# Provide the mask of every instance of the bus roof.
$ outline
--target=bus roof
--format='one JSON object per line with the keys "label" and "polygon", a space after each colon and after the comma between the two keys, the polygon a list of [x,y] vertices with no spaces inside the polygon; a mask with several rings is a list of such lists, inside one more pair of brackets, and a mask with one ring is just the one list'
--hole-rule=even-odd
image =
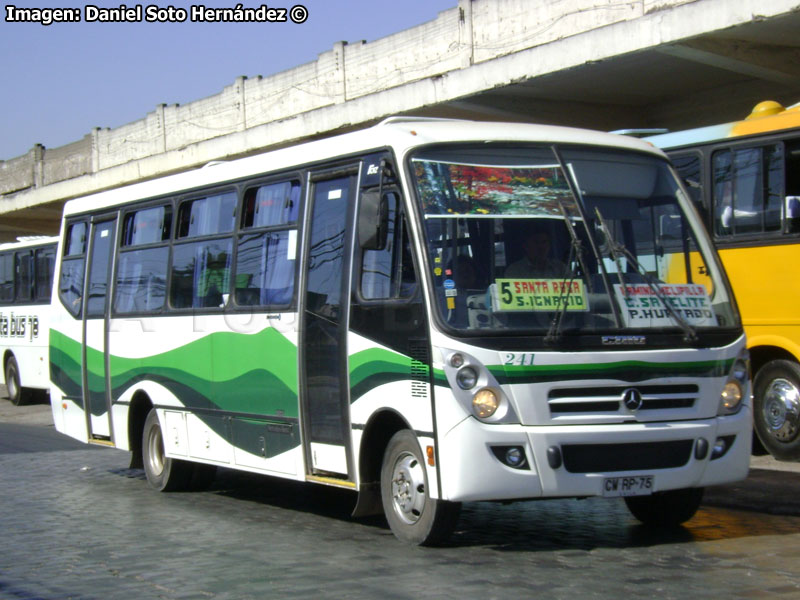
{"label": "bus roof", "polygon": [[663,149],[674,149],[686,146],[694,146],[720,140],[775,131],[800,128],[800,103],[785,108],[777,102],[771,101],[764,101],[755,106],[750,114],[744,120],[652,136],[643,138]]}
{"label": "bus roof", "polygon": [[11,242],[0,243],[0,251],[12,250],[30,247],[36,247],[51,244],[55,244],[59,241],[59,236],[23,236],[17,238],[17,241]]}
{"label": "bus roof", "polygon": [[309,164],[340,156],[345,156],[391,146],[401,160],[415,147],[442,142],[474,142],[497,141],[573,144],[583,144],[640,151],[663,156],[660,150],[648,143],[633,138],[597,131],[556,126],[411,117],[391,117],[369,128],[266,152],[255,156],[228,161],[216,161],[198,169],[137,183],[71,200],[63,207],[65,216],[202,187]]}

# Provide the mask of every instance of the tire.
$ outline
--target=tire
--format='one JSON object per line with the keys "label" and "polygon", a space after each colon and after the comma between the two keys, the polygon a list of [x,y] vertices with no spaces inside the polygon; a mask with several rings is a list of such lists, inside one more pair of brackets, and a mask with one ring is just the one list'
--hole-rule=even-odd
{"label": "tire", "polygon": [[19,368],[14,356],[11,356],[6,363],[5,368],[5,380],[8,393],[9,399],[14,405],[23,405],[27,403],[30,395],[27,390],[23,390],[21,386],[19,374]]}
{"label": "tire", "polygon": [[409,430],[400,430],[392,437],[384,453],[381,474],[381,495],[384,513],[392,531],[397,538],[406,543],[430,546],[440,544],[448,538],[457,523],[461,507],[459,503],[448,502],[431,498],[429,492],[425,463],[415,435]]}
{"label": "tire", "polygon": [[162,432],[156,411],[152,409],[149,413],[145,422],[142,440],[142,457],[147,480],[151,487],[162,492],[180,491],[188,488],[191,482],[193,471],[193,464],[188,462],[166,457],[164,448]]}
{"label": "tire", "polygon": [[772,360],[760,368],[754,379],[754,428],[762,445],[776,459],[788,461],[800,460],[800,364],[786,360]]}
{"label": "tire", "polygon": [[649,527],[668,528],[676,527],[692,518],[700,507],[703,495],[703,488],[688,488],[656,493],[649,496],[632,496],[624,499],[628,509],[638,520]]}

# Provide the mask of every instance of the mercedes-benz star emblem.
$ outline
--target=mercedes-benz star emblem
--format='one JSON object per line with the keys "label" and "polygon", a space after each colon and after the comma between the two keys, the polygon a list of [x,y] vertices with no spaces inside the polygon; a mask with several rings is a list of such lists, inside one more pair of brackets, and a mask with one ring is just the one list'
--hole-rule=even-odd
{"label": "mercedes-benz star emblem", "polygon": [[622,397],[623,403],[628,410],[633,411],[639,410],[642,406],[643,402],[643,398],[641,392],[635,388],[629,388],[624,391]]}

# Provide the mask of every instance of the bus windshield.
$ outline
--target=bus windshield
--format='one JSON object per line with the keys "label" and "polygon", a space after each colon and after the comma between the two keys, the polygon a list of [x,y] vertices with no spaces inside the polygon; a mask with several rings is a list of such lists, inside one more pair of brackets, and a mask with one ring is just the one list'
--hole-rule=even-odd
{"label": "bus windshield", "polygon": [[594,333],[624,330],[677,330],[693,340],[699,331],[739,325],[738,316],[710,244],[669,164],[656,156],[590,147],[483,146],[440,146],[419,151],[411,160],[417,196],[420,203],[436,299],[441,318],[453,329],[485,335],[497,331],[558,337],[571,332]]}

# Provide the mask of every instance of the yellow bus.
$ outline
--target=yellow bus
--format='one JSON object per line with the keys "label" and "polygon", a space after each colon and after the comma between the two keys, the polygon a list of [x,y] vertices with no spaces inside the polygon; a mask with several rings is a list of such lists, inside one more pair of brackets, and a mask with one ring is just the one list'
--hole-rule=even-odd
{"label": "yellow bus", "polygon": [[653,136],[647,139],[666,151],[687,183],[687,187],[713,238],[733,286],[747,334],[754,378],[754,452],[765,451],[782,460],[800,460],[800,279],[797,274],[800,263],[800,103],[786,108],[774,101],[760,102],[742,121]]}

